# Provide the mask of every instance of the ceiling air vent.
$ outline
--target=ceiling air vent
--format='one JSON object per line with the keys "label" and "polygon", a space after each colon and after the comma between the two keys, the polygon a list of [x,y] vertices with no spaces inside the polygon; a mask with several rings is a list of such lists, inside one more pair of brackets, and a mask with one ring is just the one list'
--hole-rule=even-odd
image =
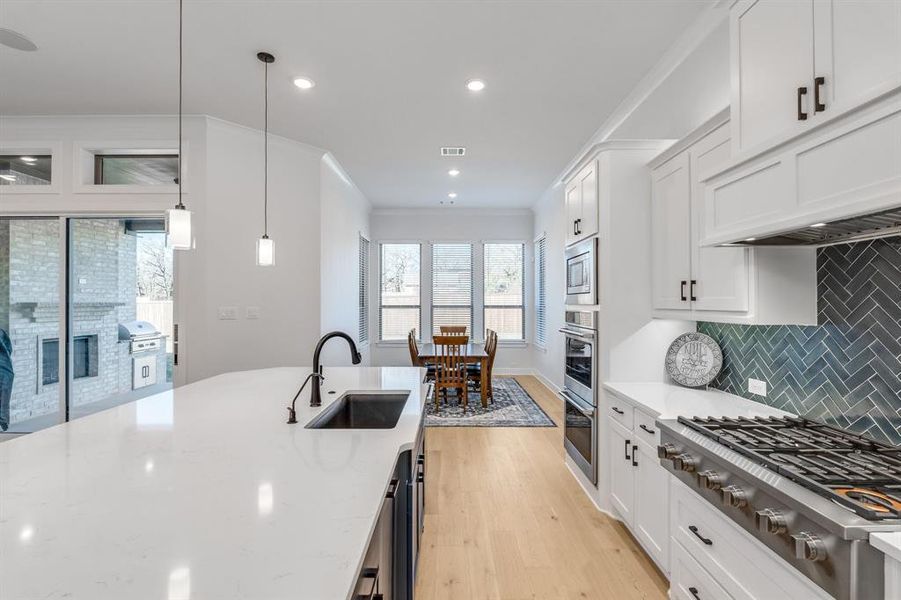
{"label": "ceiling air vent", "polygon": [[464,156],[466,151],[465,147],[441,147],[441,157],[460,157]]}

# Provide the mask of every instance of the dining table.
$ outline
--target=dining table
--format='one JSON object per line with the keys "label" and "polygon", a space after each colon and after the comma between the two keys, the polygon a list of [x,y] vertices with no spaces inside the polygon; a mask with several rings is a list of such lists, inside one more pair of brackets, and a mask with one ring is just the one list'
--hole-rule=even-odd
{"label": "dining table", "polygon": [[[489,357],[485,349],[485,343],[468,343],[461,346],[461,356],[467,364],[480,364],[480,396],[482,407],[487,409],[489,394],[489,387],[491,383],[488,376],[488,361]],[[430,342],[418,345],[418,356],[421,363],[432,363],[437,362],[438,351],[435,344]]]}

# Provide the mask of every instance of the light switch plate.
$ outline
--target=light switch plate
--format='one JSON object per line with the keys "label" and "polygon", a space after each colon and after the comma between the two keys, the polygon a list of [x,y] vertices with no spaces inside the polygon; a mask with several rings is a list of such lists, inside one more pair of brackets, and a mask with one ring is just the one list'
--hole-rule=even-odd
{"label": "light switch plate", "polygon": [[218,308],[218,320],[238,320],[238,308],[234,306],[222,306]]}
{"label": "light switch plate", "polygon": [[748,391],[753,394],[758,395],[765,397],[767,396],[767,383],[768,382],[752,378],[748,378]]}
{"label": "light switch plate", "polygon": [[260,306],[246,306],[246,318],[250,320],[255,320],[260,318]]}

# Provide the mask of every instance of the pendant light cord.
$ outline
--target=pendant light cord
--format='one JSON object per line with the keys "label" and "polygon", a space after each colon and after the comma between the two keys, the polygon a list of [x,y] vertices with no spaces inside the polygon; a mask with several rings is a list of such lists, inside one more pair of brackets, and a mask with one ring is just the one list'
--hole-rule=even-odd
{"label": "pendant light cord", "polygon": [[268,67],[269,63],[264,61],[264,75],[265,79],[264,90],[264,234],[263,238],[268,238]]}
{"label": "pendant light cord", "polygon": [[182,137],[183,101],[182,97],[183,77],[183,23],[183,0],[179,0],[179,33],[178,80],[178,200],[177,209],[186,209],[182,197]]}

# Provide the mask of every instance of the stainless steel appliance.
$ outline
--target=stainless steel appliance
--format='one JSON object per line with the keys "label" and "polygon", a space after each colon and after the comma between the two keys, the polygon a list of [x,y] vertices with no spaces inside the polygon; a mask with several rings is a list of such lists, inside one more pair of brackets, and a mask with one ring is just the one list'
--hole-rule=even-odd
{"label": "stainless steel appliance", "polygon": [[870,532],[901,530],[901,448],[890,446],[850,432],[802,418],[680,418],[676,421],[660,420],[661,444],[657,449],[662,465],[767,547],[833,597],[843,600],[883,599],[883,555],[867,543]]}
{"label": "stainless steel appliance", "polygon": [[598,336],[596,311],[566,311],[565,316],[566,326],[560,330],[565,336],[564,388],[559,392],[565,403],[564,434],[564,445],[567,452],[578,466],[593,483],[597,484],[597,418],[596,414],[597,398],[598,367],[597,350]]}
{"label": "stainless steel appliance", "polygon": [[129,342],[129,352],[132,356],[132,389],[139,389],[157,383],[157,362],[156,357],[163,345],[163,335],[150,322],[137,320],[118,324],[118,336],[119,342]]}
{"label": "stainless steel appliance", "polygon": [[566,249],[565,256],[566,295],[565,302],[570,305],[598,305],[598,251],[599,247],[598,238],[595,237],[575,244]]}

